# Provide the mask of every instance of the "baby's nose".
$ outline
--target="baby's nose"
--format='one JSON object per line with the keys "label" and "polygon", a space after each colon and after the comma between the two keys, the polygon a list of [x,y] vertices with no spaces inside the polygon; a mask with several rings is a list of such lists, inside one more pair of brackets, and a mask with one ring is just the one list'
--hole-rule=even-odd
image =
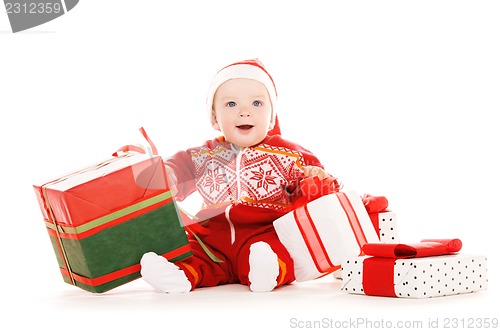
{"label": "baby's nose", "polygon": [[246,108],[242,108],[240,111],[239,116],[242,117],[247,117],[251,115],[250,111]]}

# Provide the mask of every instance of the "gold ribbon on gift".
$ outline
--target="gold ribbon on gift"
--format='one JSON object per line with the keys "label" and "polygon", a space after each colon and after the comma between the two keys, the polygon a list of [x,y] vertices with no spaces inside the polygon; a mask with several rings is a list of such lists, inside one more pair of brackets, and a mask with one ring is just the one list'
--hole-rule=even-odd
{"label": "gold ribbon on gift", "polygon": [[105,224],[111,224],[114,226],[118,220],[144,209],[156,206],[160,203],[166,204],[173,200],[171,191],[167,191],[143,200],[115,211],[103,216],[87,222],[79,226],[67,226],[57,225],[52,222],[52,220],[46,222],[46,227],[55,231],[58,229],[59,233],[63,233],[69,236],[61,236],[79,240],[82,238],[95,234],[96,230],[108,226]]}
{"label": "gold ribbon on gift", "polygon": [[48,216],[55,227],[56,236],[60,250],[64,266],[68,273],[69,278],[72,285],[76,285],[75,279],[69,263],[69,262],[62,240],[60,232],[60,228],[58,224],[54,215],[53,210],[50,204],[46,190],[46,184],[42,188],[43,200],[48,212]]}

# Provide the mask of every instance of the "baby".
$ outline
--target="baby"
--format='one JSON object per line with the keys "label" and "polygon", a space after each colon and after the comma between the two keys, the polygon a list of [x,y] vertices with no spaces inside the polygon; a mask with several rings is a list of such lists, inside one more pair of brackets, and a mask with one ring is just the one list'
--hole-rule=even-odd
{"label": "baby", "polygon": [[188,292],[196,288],[235,283],[246,285],[254,292],[267,292],[295,280],[293,262],[288,252],[280,242],[273,226],[273,221],[288,212],[296,198],[300,197],[298,182],[307,177],[317,176],[321,179],[330,176],[312,153],[299,145],[282,138],[277,124],[276,109],[277,92],[272,78],[258,59],[233,63],[220,70],[215,76],[210,87],[207,102],[208,112],[212,127],[222,133],[221,137],[208,141],[202,146],[179,152],[165,161],[171,184],[177,200],[183,200],[197,189],[203,200],[203,208],[197,216],[201,230],[196,233],[188,232],[193,256],[175,264],[152,252],[144,254],[141,260],[141,276],[157,291],[169,293]]}

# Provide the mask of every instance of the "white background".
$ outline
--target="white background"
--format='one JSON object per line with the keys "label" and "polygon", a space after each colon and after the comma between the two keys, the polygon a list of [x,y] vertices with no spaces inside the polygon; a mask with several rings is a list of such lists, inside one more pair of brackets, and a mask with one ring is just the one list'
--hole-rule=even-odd
{"label": "white background", "polygon": [[[2,228],[0,245],[3,318],[0,325],[14,325],[16,331],[29,324],[54,330],[147,329],[170,330],[178,323],[197,328],[220,325],[222,330],[291,329],[290,318],[306,320],[375,318],[389,320],[413,317],[427,324],[430,318],[500,317],[491,305],[498,294],[498,255],[496,251],[500,183],[498,159],[500,95],[500,5],[495,1],[238,1],[82,0],[73,10],[58,19],[26,31],[12,34],[6,13],[0,11],[0,99],[2,159],[1,184]],[[346,189],[388,197],[391,209],[398,214],[402,242],[413,243],[425,238],[460,238],[464,242],[462,253],[487,255],[489,260],[489,291],[474,294],[427,300],[388,299],[342,294],[337,283],[329,279],[287,287],[268,294],[253,294],[243,286],[234,285],[205,289],[182,295],[156,294],[141,279],[103,295],[91,295],[62,282],[32,186],[109,157],[119,146],[141,142],[139,128],[143,125],[163,156],[196,145],[218,134],[210,128],[205,109],[205,96],[213,73],[230,62],[257,57],[261,60],[273,76],[278,89],[279,117],[284,138],[298,142],[316,154],[329,172],[342,180]]]}

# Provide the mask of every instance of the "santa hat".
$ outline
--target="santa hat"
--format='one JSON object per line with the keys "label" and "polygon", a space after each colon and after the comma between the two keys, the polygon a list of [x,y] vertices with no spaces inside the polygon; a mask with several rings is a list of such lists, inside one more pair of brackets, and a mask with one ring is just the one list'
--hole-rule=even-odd
{"label": "santa hat", "polygon": [[255,80],[263,84],[266,88],[268,92],[272,106],[272,111],[270,127],[271,128],[269,134],[280,134],[280,131],[276,115],[276,109],[277,91],[272,78],[270,74],[268,73],[259,59],[251,59],[233,63],[223,68],[217,72],[212,81],[207,98],[207,108],[210,121],[212,125],[215,123],[215,118],[213,114],[213,102],[214,96],[218,88],[225,82],[231,79],[235,79],[242,78]]}

